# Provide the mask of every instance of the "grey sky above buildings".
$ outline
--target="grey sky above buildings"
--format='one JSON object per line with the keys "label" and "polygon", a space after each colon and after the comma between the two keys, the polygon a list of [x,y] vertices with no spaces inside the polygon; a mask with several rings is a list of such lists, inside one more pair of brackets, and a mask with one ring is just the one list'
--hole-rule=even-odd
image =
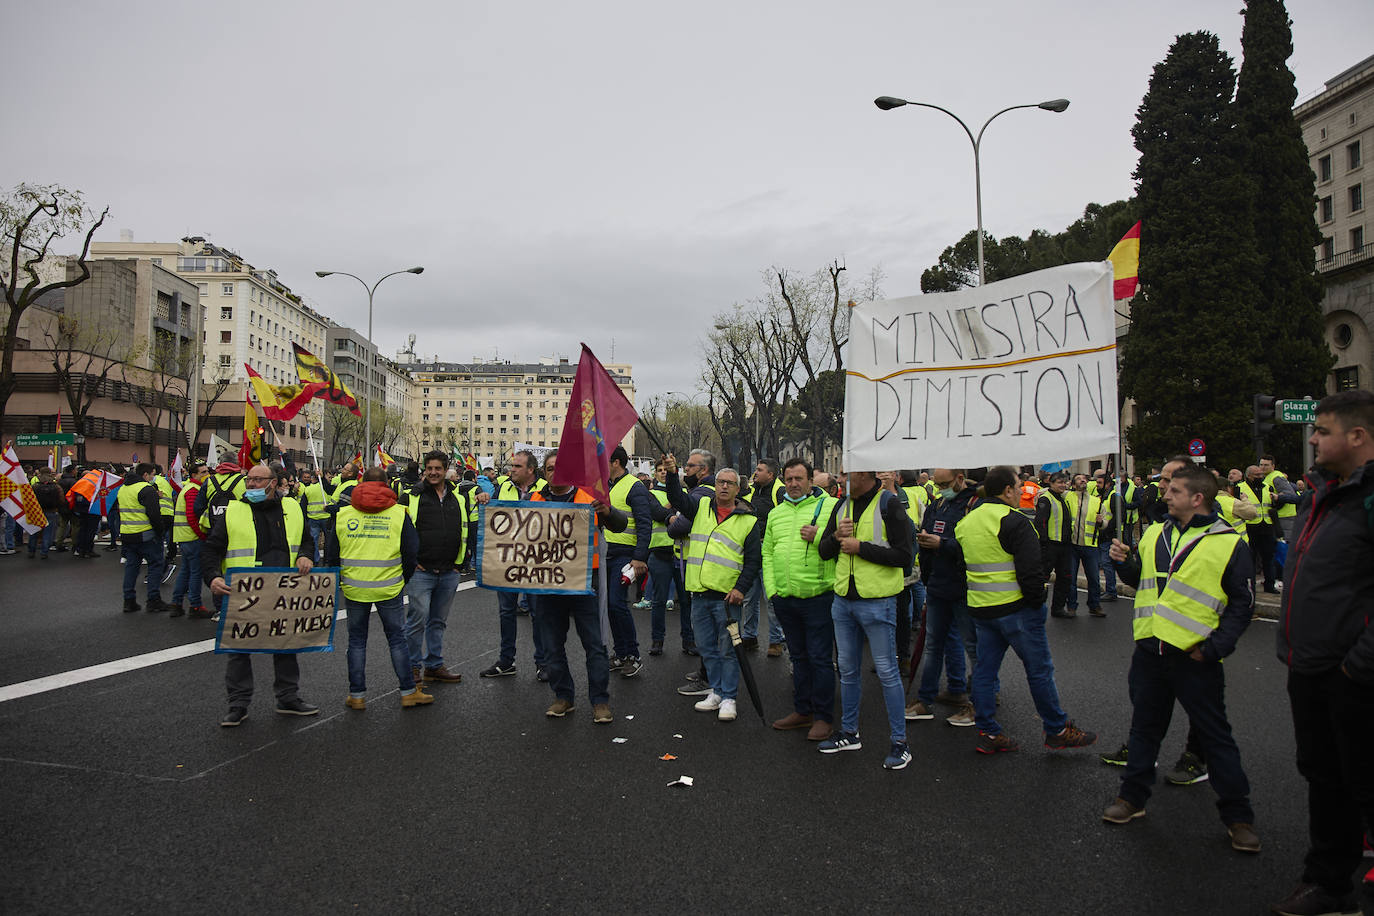
{"label": "grey sky above buildings", "polygon": [[[983,151],[984,227],[995,237],[1064,228],[1088,204],[1128,197],[1136,155],[1129,132],[1153,67],[1179,32],[1211,29],[1240,64],[1240,0],[941,4],[917,2],[579,3],[241,2],[234,4],[51,2],[10,5],[3,182],[53,182],[84,191],[90,204],[113,214],[97,239],[163,241],[199,234],[268,269],[338,322],[366,330],[365,291],[348,278],[316,279],[315,269],[347,270],[369,279],[419,263],[426,273],[389,278],[377,292],[375,339],[390,355],[414,332],[422,359],[575,357],[584,340],[603,358],[632,363],[641,397],[697,386],[700,339],[713,314],[764,292],[761,273],[773,265],[808,273],[842,257],[856,280],[880,265],[888,297],[919,293],[919,274],[974,223],[972,149],[959,126],[940,112],[914,108],[881,113],[871,99],[890,94],[949,107],[974,127],[1005,106],[1067,96],[1068,112],[1015,111],[988,128]],[[1299,99],[1373,51],[1374,5],[1365,0],[1290,0]]]}

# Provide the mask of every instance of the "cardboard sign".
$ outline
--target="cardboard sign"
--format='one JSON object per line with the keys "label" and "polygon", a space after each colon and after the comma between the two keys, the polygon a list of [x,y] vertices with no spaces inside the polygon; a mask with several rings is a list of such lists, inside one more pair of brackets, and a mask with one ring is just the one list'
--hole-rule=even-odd
{"label": "cardboard sign", "polygon": [[477,548],[478,584],[484,588],[533,594],[589,594],[594,591],[592,573],[594,511],[590,506],[582,504],[529,501],[492,501],[480,508]]}
{"label": "cardboard sign", "polygon": [[227,601],[227,613],[222,615],[218,625],[215,653],[266,653],[333,652],[332,641],[339,600],[339,569],[317,567],[302,575],[295,568],[237,567],[228,569],[225,577],[231,591]]}
{"label": "cardboard sign", "polygon": [[1064,265],[965,290],[860,304],[852,309],[846,364],[844,467],[848,470],[1034,464],[1117,452],[1118,425],[1112,264],[1103,262]]}

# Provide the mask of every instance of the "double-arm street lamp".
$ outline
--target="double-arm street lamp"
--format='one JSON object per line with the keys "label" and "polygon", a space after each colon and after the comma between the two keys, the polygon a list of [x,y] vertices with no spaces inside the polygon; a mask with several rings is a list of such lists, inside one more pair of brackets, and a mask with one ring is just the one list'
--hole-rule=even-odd
{"label": "double-arm street lamp", "polygon": [[965,131],[973,146],[975,165],[975,187],[977,214],[977,238],[978,278],[980,287],[984,282],[984,253],[981,196],[980,144],[984,131],[991,122],[1006,112],[1023,108],[1037,108],[1058,113],[1066,110],[1070,103],[1066,98],[1011,106],[1003,109],[992,116],[983,124],[976,136],[964,121],[952,112],[940,106],[928,103],[912,101],[888,96],[881,96],[874,100],[874,104],[884,111],[908,105],[929,108],[943,112],[956,120]]}
{"label": "double-arm street lamp", "polygon": [[[316,271],[316,276],[322,278],[337,274],[358,280],[368,292],[368,323],[367,338],[368,346],[374,350],[373,356],[369,357],[365,365],[366,374],[365,378],[368,391],[366,409],[365,434],[366,438],[365,451],[372,449],[371,432],[371,411],[374,362],[375,364],[375,347],[372,340],[373,332],[373,301],[376,288],[387,278],[402,273],[421,274],[425,268],[418,266],[407,269],[395,271],[383,276],[370,286],[361,278],[354,274],[340,271]],[[385,389],[385,382],[383,382],[383,392]]]}

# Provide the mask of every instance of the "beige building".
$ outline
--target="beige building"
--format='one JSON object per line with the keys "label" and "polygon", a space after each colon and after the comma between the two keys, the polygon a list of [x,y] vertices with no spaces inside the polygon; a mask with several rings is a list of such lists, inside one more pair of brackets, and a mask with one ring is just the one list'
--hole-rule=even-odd
{"label": "beige building", "polygon": [[[539,447],[557,447],[560,438],[577,366],[566,358],[545,357],[534,363],[475,359],[468,364],[434,362],[405,365],[413,381],[411,410],[418,424],[420,447],[493,457],[504,466],[517,442]],[[635,393],[630,364],[605,364],[607,370],[633,405]],[[630,454],[635,454],[635,431],[631,430],[622,443]]]}
{"label": "beige building", "polygon": [[[245,363],[273,384],[293,384],[297,378],[292,343],[297,343],[324,360],[328,319],[308,306],[278,278],[274,270],[257,269],[237,254],[194,235],[175,242],[134,242],[131,233],[123,230],[120,242],[96,242],[91,245],[91,259],[135,259],[170,271],[194,285],[204,319],[201,389],[221,394],[227,385],[242,385],[247,379]],[[305,423],[318,429],[325,417],[323,402],[315,401],[293,423],[280,425],[275,439],[299,461],[308,454]]]}
{"label": "beige building", "polygon": [[1323,238],[1317,247],[1317,266],[1325,285],[1324,307],[1327,341],[1337,361],[1328,383],[1328,391],[1374,386],[1374,236],[1365,196],[1374,189],[1374,182],[1365,182],[1366,159],[1374,147],[1374,60],[1372,56],[1328,80],[1323,91],[1297,105],[1293,112],[1301,127],[1316,180],[1316,221]]}

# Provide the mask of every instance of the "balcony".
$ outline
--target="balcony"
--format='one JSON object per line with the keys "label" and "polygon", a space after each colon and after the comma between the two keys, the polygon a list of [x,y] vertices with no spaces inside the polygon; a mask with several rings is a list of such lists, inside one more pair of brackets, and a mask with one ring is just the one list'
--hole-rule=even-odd
{"label": "balcony", "polygon": [[1374,242],[1356,249],[1352,249],[1335,254],[1329,258],[1317,258],[1317,267],[1319,272],[1326,273],[1337,271],[1350,266],[1374,259]]}

